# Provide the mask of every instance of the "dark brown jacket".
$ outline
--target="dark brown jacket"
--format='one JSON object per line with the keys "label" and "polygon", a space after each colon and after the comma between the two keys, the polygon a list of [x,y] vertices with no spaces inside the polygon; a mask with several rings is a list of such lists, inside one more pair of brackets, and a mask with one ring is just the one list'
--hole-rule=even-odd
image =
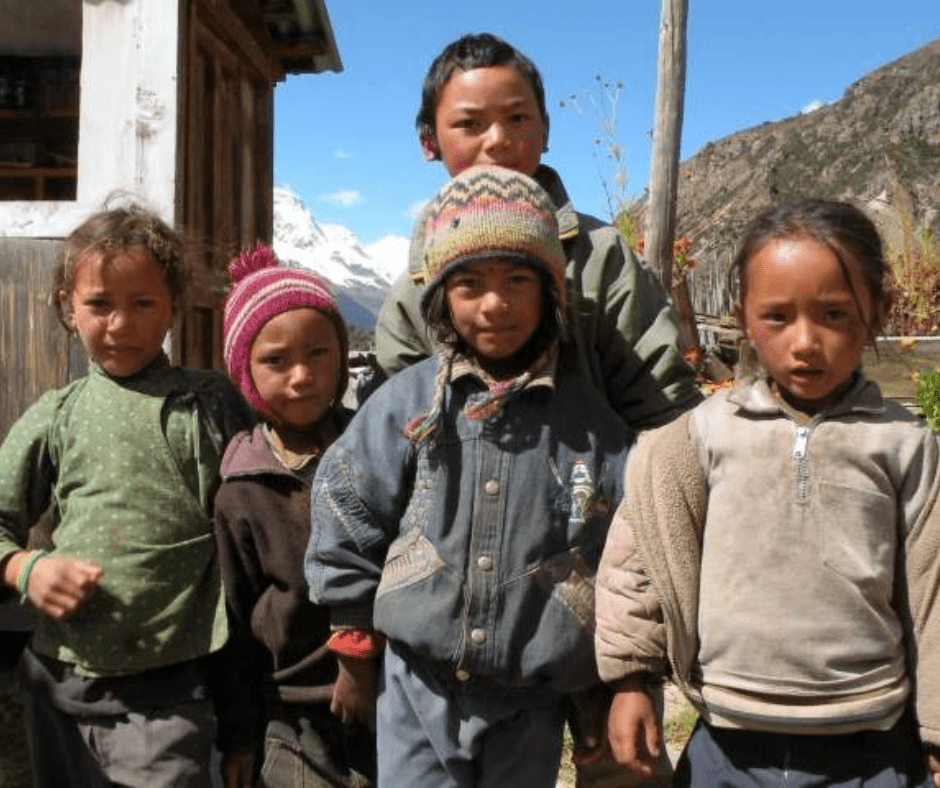
{"label": "dark brown jacket", "polygon": [[[310,602],[302,568],[310,532],[310,490],[308,478],[285,467],[266,441],[260,425],[252,431],[239,433],[229,444],[221,464],[222,483],[215,500],[215,525],[232,635],[218,663],[215,688],[219,718],[219,747],[226,752],[251,750],[260,743],[266,722],[274,710],[286,704],[315,703],[328,707],[336,674],[336,661],[325,645],[330,632],[328,610]],[[345,411],[334,414],[334,432],[339,434],[350,416]]]}

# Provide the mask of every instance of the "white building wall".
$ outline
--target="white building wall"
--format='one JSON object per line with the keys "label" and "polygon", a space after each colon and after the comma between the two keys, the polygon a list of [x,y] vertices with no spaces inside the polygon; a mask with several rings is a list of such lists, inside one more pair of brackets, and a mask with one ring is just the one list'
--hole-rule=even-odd
{"label": "white building wall", "polygon": [[93,212],[100,210],[109,196],[119,192],[136,196],[171,225],[174,220],[178,110],[179,3],[165,0],[83,0],[77,196],[76,201],[0,202],[0,236],[47,238],[64,237]]}

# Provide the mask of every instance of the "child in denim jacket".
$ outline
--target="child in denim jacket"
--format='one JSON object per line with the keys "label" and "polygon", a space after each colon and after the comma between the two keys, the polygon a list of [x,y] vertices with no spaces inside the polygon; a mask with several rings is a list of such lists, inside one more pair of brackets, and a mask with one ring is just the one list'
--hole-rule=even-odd
{"label": "child in denim jacket", "polygon": [[311,540],[305,566],[313,600],[331,608],[332,647],[351,680],[336,687],[356,699],[357,679],[387,639],[377,703],[378,785],[497,785],[554,786],[561,757],[565,695],[597,683],[593,644],[593,578],[613,509],[621,496],[623,466],[631,433],[572,363],[564,332],[565,261],[551,199],[532,178],[504,167],[467,169],[441,190],[429,208],[424,257],[422,311],[438,342],[435,356],[397,374],[366,401],[345,432],[325,453],[313,484]]}

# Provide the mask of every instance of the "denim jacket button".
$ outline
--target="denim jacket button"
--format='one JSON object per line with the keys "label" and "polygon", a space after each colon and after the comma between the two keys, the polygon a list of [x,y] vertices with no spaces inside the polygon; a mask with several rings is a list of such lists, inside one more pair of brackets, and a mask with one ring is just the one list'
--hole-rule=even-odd
{"label": "denim jacket button", "polygon": [[459,682],[464,683],[470,680],[471,677],[469,672],[463,669],[459,669],[455,671],[455,677]]}
{"label": "denim jacket button", "polygon": [[489,479],[485,484],[485,490],[487,494],[491,495],[495,495],[499,493],[500,486],[498,480],[494,479]]}
{"label": "denim jacket button", "polygon": [[487,634],[485,630],[480,628],[471,630],[470,637],[472,642],[477,645],[482,645],[486,642],[487,638]]}
{"label": "denim jacket button", "polygon": [[482,571],[490,571],[493,567],[493,558],[488,555],[480,555],[477,560],[477,567]]}

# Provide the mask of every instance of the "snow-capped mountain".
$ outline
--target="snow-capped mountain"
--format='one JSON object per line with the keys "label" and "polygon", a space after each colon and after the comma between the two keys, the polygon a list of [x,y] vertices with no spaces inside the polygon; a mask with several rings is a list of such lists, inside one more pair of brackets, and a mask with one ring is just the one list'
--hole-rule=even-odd
{"label": "snow-capped mountain", "polygon": [[406,266],[409,241],[405,237],[387,236],[365,246],[345,226],[334,224],[319,224],[299,196],[287,187],[279,186],[274,188],[274,249],[279,259],[286,263],[297,264],[314,271],[328,281],[347,322],[372,329],[388,288]]}

